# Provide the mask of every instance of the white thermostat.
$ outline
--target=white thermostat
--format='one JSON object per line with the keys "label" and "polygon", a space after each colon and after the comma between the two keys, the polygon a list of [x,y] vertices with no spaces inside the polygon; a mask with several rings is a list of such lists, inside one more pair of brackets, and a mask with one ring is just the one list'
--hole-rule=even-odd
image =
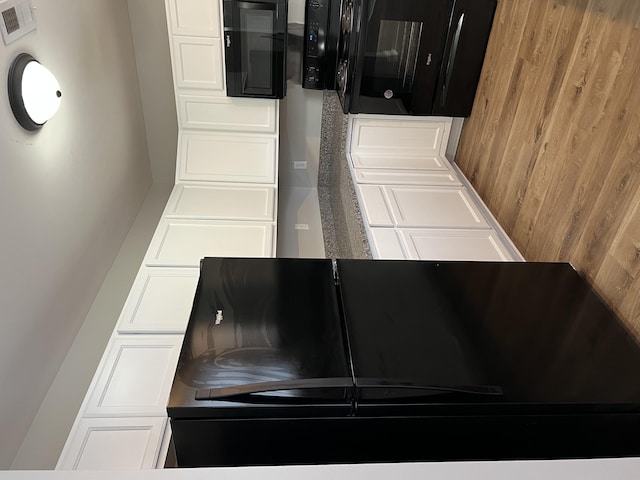
{"label": "white thermostat", "polygon": [[5,45],[7,45],[28,33],[36,29],[36,22],[33,13],[33,8],[30,0],[6,0],[0,2],[0,27]]}

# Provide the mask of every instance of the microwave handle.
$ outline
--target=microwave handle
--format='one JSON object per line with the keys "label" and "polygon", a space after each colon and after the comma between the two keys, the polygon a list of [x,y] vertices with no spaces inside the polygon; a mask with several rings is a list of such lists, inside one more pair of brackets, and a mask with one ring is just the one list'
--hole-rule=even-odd
{"label": "microwave handle", "polygon": [[458,47],[460,37],[464,22],[465,14],[464,11],[460,17],[457,24],[456,30],[454,34],[448,58],[445,76],[445,81],[443,85],[443,92],[441,100],[441,104],[443,107],[446,103],[446,101],[449,85],[450,83]]}
{"label": "microwave handle", "polygon": [[274,3],[255,2],[249,1],[237,1],[236,3],[237,7],[242,9],[259,10],[276,10],[276,4]]}

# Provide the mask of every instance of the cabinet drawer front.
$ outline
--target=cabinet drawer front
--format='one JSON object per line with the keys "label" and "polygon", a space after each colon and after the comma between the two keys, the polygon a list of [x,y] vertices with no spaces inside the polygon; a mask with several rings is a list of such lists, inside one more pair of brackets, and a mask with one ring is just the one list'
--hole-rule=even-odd
{"label": "cabinet drawer front", "polygon": [[169,27],[172,35],[187,35],[211,37],[220,37],[220,15],[219,6],[220,2],[217,0],[167,0],[169,16]]}
{"label": "cabinet drawer front", "polygon": [[464,187],[455,187],[385,186],[383,189],[394,219],[394,225],[402,227],[464,228],[490,228],[486,220]]}
{"label": "cabinet drawer front", "polygon": [[216,134],[201,134],[183,133],[179,138],[177,181],[207,181],[230,182],[263,183],[274,184],[276,180],[276,163],[277,147],[275,137],[265,136],[251,136]]}
{"label": "cabinet drawer front", "polygon": [[370,169],[381,169],[404,170],[418,171],[423,170],[445,172],[450,172],[449,162],[443,157],[439,155],[416,155],[410,156],[373,154],[359,153],[351,153],[350,157],[354,168],[359,169],[363,168]]}
{"label": "cabinet drawer front", "polygon": [[175,36],[173,40],[173,64],[175,75],[176,89],[206,89],[224,95],[223,65],[220,39],[210,38],[182,37]]}
{"label": "cabinet drawer front", "polygon": [[275,187],[215,186],[192,185],[186,184],[179,184],[174,187],[173,192],[168,202],[164,217],[236,220],[274,221],[275,211]]}
{"label": "cabinet drawer front", "polygon": [[248,99],[221,97],[187,95],[178,95],[180,126],[183,128],[213,130],[238,131],[247,131],[265,133],[276,133],[277,115],[277,107],[276,100],[262,99]]}
{"label": "cabinet drawer front", "polygon": [[385,227],[390,227],[394,226],[393,219],[384,192],[383,187],[375,185],[359,185],[358,189],[364,216],[368,225],[374,227],[378,226]]}
{"label": "cabinet drawer front", "polygon": [[370,228],[370,237],[372,245],[372,254],[374,259],[393,259],[406,260],[407,256],[403,249],[401,241],[396,230],[392,228]]}
{"label": "cabinet drawer front", "polygon": [[152,469],[156,467],[156,458],[162,442],[167,418],[157,417],[148,418],[84,418],[79,421],[76,429],[72,433],[56,467],[59,470],[129,470]]}
{"label": "cabinet drawer front", "polygon": [[427,229],[401,229],[400,234],[401,238],[410,259],[417,260],[486,261],[513,261],[512,257],[499,238],[493,230],[449,230]]}
{"label": "cabinet drawer front", "polygon": [[415,170],[393,170],[377,169],[359,168],[354,170],[354,174],[356,182],[362,184],[395,185],[412,185],[457,186],[462,184],[452,171],[445,171],[439,172],[435,171]]}
{"label": "cabinet drawer front", "polygon": [[165,266],[198,267],[202,258],[207,256],[224,257],[272,257],[274,253],[274,228],[273,224],[253,222],[232,222],[197,220],[164,219],[160,222],[149,247],[145,261],[147,266]]}
{"label": "cabinet drawer front", "polygon": [[450,128],[450,122],[429,120],[412,120],[388,119],[383,120],[373,119],[362,119],[356,118],[353,123],[350,149],[351,153],[404,156],[415,156],[439,154],[443,154],[446,147],[446,141]]}
{"label": "cabinet drawer front", "polygon": [[118,321],[118,333],[184,333],[188,322],[199,277],[199,270],[194,268],[189,269],[173,268],[150,268],[143,266],[138,273]]}
{"label": "cabinet drawer front", "polygon": [[90,391],[84,413],[84,417],[152,416],[165,416],[168,397],[182,343],[182,335],[126,335],[114,337],[108,348],[96,378]]}

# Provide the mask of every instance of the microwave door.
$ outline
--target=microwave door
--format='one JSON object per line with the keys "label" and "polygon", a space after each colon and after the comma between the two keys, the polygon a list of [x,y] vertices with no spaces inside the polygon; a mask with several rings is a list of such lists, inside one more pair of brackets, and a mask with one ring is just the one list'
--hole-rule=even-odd
{"label": "microwave door", "polygon": [[496,4],[496,0],[457,0],[452,17],[445,50],[445,57],[442,62],[442,66],[432,112],[436,115],[466,117],[470,115],[473,105],[493,20]]}
{"label": "microwave door", "polygon": [[272,98],[283,98],[285,93],[285,64],[284,59],[286,48],[286,5],[279,2],[266,2],[234,1],[234,18],[232,31],[225,31],[225,40],[227,79],[227,94],[231,96]]}

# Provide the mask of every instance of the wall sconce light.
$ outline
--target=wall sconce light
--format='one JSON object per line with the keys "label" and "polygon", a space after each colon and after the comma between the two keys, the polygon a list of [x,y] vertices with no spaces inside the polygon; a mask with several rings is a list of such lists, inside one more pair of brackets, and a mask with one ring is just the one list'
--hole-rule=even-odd
{"label": "wall sconce light", "polygon": [[30,55],[22,52],[13,62],[9,70],[8,85],[9,100],[14,115],[19,124],[28,131],[35,131],[41,128],[43,124],[53,116],[59,108],[62,94],[58,82],[53,74]]}

